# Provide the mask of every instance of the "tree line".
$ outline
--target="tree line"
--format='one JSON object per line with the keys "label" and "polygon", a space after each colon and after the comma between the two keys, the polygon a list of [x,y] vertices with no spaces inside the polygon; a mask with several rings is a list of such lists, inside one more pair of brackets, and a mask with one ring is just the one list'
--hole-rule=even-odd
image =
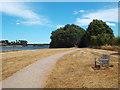
{"label": "tree line", "polygon": [[7,40],[1,40],[0,43],[0,45],[4,45],[2,46],[7,45],[27,45],[28,41],[24,40],[20,40],[12,41],[11,42]]}
{"label": "tree line", "polygon": [[64,26],[66,27],[60,28],[56,30],[51,33],[51,37],[49,38],[51,38],[50,47],[53,48],[67,48],[76,46],[81,47],[97,46],[108,45],[120,45],[120,37],[115,37],[113,31],[106,23],[101,20],[94,19],[88,26],[89,27],[85,30],[79,26],[74,24],[68,24]]}

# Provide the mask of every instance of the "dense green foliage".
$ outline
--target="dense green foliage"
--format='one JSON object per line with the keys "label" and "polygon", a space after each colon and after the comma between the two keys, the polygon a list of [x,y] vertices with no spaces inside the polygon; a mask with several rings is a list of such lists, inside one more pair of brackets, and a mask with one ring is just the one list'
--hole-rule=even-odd
{"label": "dense green foliage", "polygon": [[113,31],[106,23],[101,20],[98,20],[96,19],[92,21],[88,26],[88,27],[86,31],[80,27],[76,25],[72,24],[72,25],[67,24],[65,27],[57,29],[57,30],[52,32],[50,47],[57,47],[55,48],[62,47],[60,48],[65,47],[72,47],[77,45],[79,47],[97,46],[108,45],[120,45],[120,37],[114,37]]}
{"label": "dense green foliage", "polygon": [[96,19],[92,21],[89,25],[87,29],[87,30],[91,36],[95,35],[96,36],[100,34],[104,34],[105,33],[109,34],[113,34],[113,30],[104,22],[102,20],[98,20]]}
{"label": "dense green foliage", "polygon": [[50,44],[50,47],[59,48],[63,48],[72,47],[76,45],[77,45],[78,41],[79,43],[81,39],[85,32],[85,30],[78,26],[73,24],[71,25],[67,24],[65,27],[57,29],[57,30],[52,32],[51,40],[52,40]]}
{"label": "dense green foliage", "polygon": [[112,43],[112,45],[120,45],[120,37],[114,37]]}
{"label": "dense green foliage", "polygon": [[109,45],[113,45],[113,41],[114,37],[113,31],[106,23],[101,20],[96,20],[98,19],[94,20],[89,24],[89,25],[87,29],[86,33],[82,39],[81,43],[80,41],[79,43],[79,47],[94,46]]}

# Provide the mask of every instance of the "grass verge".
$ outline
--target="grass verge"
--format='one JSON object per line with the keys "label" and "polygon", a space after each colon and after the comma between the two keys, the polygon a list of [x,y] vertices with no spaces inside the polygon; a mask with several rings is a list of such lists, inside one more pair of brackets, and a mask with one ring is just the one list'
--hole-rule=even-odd
{"label": "grass verge", "polygon": [[[54,67],[52,71],[48,76],[48,78],[45,83],[45,88],[118,88],[118,55],[114,53],[118,53],[117,52],[104,50],[94,49],[83,48],[78,51],[68,54],[65,55],[59,59],[59,60]],[[95,57],[99,57],[102,54],[110,54],[111,56],[111,58],[110,63],[115,67],[110,67],[109,69],[105,70],[94,70],[90,67],[94,66],[94,59]]]}
{"label": "grass verge", "polygon": [[60,53],[74,49],[75,48],[65,48],[59,49],[59,48],[57,49],[45,49],[29,50],[14,51],[10,51],[6,52],[8,51],[2,52],[0,52],[1,57],[0,58],[0,62],[3,64],[0,64],[0,66],[3,68],[0,70],[2,73],[2,80],[3,80],[12,75],[21,69],[39,60],[48,56],[53,55],[59,53]]}

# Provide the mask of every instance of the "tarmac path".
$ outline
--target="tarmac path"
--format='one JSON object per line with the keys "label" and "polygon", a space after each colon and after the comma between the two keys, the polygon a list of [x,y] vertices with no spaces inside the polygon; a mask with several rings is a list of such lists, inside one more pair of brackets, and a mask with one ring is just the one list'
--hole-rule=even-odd
{"label": "tarmac path", "polygon": [[76,50],[72,50],[61,53],[55,55],[49,56],[34,63],[22,69],[6,79],[2,81],[2,83],[0,85],[2,84],[2,88],[43,88],[43,85],[48,73],[49,73],[52,67],[56,62],[59,58],[66,54],[79,50],[80,49],[74,49]]}

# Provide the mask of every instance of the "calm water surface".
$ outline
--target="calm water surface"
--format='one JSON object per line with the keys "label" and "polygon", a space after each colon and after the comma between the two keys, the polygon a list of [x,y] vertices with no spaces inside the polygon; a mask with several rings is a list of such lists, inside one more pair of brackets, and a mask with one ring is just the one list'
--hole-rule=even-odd
{"label": "calm water surface", "polygon": [[28,50],[41,49],[49,48],[49,46],[34,46],[32,47],[0,47],[0,51],[4,51],[15,50]]}

